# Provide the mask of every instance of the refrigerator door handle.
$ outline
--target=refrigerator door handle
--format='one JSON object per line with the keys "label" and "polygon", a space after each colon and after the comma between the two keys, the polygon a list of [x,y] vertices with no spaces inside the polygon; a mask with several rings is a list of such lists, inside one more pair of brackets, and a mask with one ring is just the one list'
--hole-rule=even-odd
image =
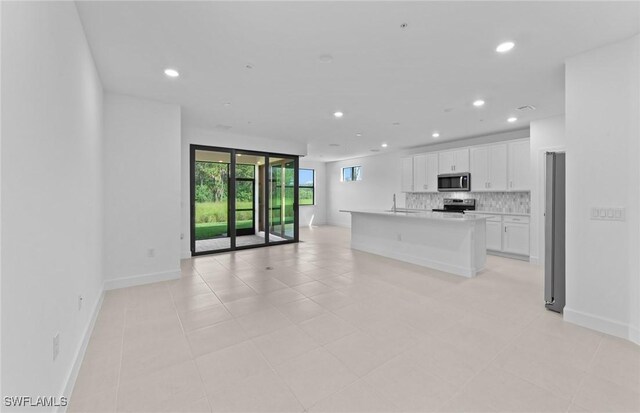
{"label": "refrigerator door handle", "polygon": [[553,288],[554,281],[553,264],[554,259],[553,254],[554,250],[553,245],[554,217],[552,211],[553,211],[554,197],[555,154],[551,153],[546,153],[546,185],[545,189],[546,194],[545,217],[545,269],[544,296],[545,304],[553,303],[554,299],[553,297],[554,293]]}

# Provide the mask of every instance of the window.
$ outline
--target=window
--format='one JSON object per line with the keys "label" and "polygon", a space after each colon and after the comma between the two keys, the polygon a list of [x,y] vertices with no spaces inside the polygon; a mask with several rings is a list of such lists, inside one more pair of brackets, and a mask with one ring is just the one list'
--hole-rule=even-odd
{"label": "window", "polygon": [[362,180],[361,173],[361,166],[355,166],[351,167],[347,167],[342,169],[342,181],[344,182],[355,181],[360,181]]}
{"label": "window", "polygon": [[315,173],[313,169],[305,169],[299,168],[299,205],[315,205]]}

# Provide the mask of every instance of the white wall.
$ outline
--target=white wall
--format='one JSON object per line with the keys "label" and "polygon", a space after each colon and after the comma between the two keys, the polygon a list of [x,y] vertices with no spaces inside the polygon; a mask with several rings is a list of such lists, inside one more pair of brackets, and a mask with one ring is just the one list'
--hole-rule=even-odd
{"label": "white wall", "polygon": [[[529,129],[523,129],[515,131],[484,136],[468,139],[447,142],[377,155],[327,163],[326,168],[327,202],[326,210],[327,222],[332,225],[350,226],[350,214],[338,212],[342,209],[356,209],[360,208],[387,209],[391,208],[393,203],[393,194],[397,195],[397,207],[405,207],[405,194],[401,192],[400,157],[430,151],[435,151],[529,137]],[[348,182],[341,182],[341,169],[348,166],[362,166],[362,181]]]}
{"label": "white wall", "polygon": [[[568,59],[566,63],[566,130],[567,152],[567,302],[564,315],[565,319],[585,326],[640,342],[638,319],[640,312],[639,222],[640,202],[639,138],[640,98],[640,37],[636,36],[630,39],[606,46]],[[590,221],[591,207],[626,207],[626,222]]]}
{"label": "white wall", "polygon": [[[60,396],[71,375],[94,310],[100,301],[102,282],[102,88],[74,3],[3,2],[1,23],[2,101],[1,183],[2,203],[1,237],[2,241],[2,395]],[[60,332],[60,353],[54,362],[52,355],[52,339],[56,332]],[[77,308],[79,294],[85,296],[82,309]]]}
{"label": "white wall", "polygon": [[181,114],[179,106],[110,93],[105,95],[105,149],[104,153],[105,173],[105,210],[104,219],[105,287],[109,288],[178,277],[180,265],[180,153]]}
{"label": "white wall", "polygon": [[324,162],[310,161],[301,158],[299,164],[300,168],[314,169],[315,173],[315,205],[311,206],[299,206],[299,226],[302,227],[308,226],[312,224],[313,226],[326,224],[326,207],[327,203],[326,180],[326,165]]}
{"label": "white wall", "polygon": [[545,202],[545,187],[546,183],[545,170],[545,152],[565,151],[566,147],[565,130],[565,115],[561,115],[541,120],[530,122],[530,149],[531,171],[531,198],[530,237],[530,261],[537,264],[544,265],[545,222],[544,218]]}
{"label": "white wall", "polygon": [[181,246],[182,259],[191,257],[190,245],[190,144],[258,151],[304,156],[308,153],[306,143],[295,141],[280,140],[237,134],[222,130],[211,130],[194,128],[182,130],[181,162],[181,235],[182,239]]}

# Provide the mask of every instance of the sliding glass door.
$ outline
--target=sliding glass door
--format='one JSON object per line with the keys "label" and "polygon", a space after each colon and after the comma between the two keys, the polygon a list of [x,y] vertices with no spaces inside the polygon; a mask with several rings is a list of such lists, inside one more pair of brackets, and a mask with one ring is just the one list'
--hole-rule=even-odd
{"label": "sliding glass door", "polygon": [[230,200],[230,162],[231,156],[229,152],[196,150],[193,154],[192,169],[193,178],[192,185],[192,237],[193,251],[197,252],[229,249],[231,247],[229,214]]}
{"label": "sliding glass door", "polygon": [[269,233],[271,242],[278,242],[295,239],[297,224],[297,191],[298,186],[297,159],[289,157],[269,157],[270,205],[269,212],[270,222]]}
{"label": "sliding glass door", "polygon": [[192,145],[191,150],[191,249],[193,255],[247,248],[265,245],[298,241],[298,157],[293,156]]}

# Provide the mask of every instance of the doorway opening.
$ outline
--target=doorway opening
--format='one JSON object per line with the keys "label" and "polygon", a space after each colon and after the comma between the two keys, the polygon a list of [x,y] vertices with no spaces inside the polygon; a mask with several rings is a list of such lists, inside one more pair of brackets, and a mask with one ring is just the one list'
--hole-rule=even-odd
{"label": "doorway opening", "polygon": [[292,242],[298,242],[298,156],[195,145],[191,145],[191,255],[197,255]]}

